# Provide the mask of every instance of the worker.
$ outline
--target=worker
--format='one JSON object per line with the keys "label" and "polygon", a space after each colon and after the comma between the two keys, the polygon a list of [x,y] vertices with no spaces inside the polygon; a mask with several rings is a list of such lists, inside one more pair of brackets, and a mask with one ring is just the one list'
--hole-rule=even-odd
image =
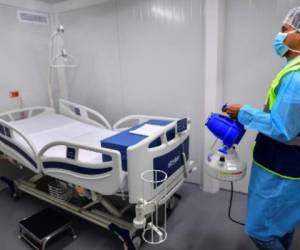
{"label": "worker", "polygon": [[300,6],[289,11],[282,25],[281,30],[274,39],[274,50],[281,57],[285,57],[287,61],[282,69],[274,79],[269,89],[265,106],[263,111],[247,105],[233,104],[227,106],[225,112],[233,118],[235,118],[247,128],[258,131],[253,153],[253,159],[248,194],[247,214],[245,232],[254,242],[257,248],[263,250],[285,250],[290,249],[295,228],[300,220]]}

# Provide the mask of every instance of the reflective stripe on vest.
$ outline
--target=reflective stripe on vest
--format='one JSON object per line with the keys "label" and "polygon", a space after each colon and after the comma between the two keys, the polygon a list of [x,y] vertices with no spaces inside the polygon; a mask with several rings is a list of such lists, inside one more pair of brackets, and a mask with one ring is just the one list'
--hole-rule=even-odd
{"label": "reflective stripe on vest", "polygon": [[[264,112],[270,113],[277,99],[277,93],[279,88],[281,84],[281,80],[288,74],[295,71],[300,71],[300,57],[297,57],[285,66],[277,75],[273,81],[270,88],[269,89],[268,94],[264,108]],[[285,144],[290,145],[295,145],[300,146],[300,136],[297,136],[296,138],[288,142],[284,142]]]}
{"label": "reflective stripe on vest", "polygon": [[[254,162],[259,166],[273,174],[287,179],[294,180],[300,180],[300,135],[290,142],[284,143],[275,140],[260,133],[259,133],[256,139],[256,144],[253,153]],[[281,80],[289,73],[297,71],[300,71],[300,57],[297,57],[285,66],[277,75],[273,81],[269,90],[264,110],[266,112],[271,112],[272,109],[277,99],[277,94],[281,84]]]}
{"label": "reflective stripe on vest", "polygon": [[275,104],[277,97],[277,91],[281,84],[281,82],[282,78],[288,74],[288,73],[300,70],[300,57],[297,57],[285,66],[277,75],[273,81],[270,88],[269,89],[267,98],[266,103],[266,107],[268,111],[271,111],[274,104]]}

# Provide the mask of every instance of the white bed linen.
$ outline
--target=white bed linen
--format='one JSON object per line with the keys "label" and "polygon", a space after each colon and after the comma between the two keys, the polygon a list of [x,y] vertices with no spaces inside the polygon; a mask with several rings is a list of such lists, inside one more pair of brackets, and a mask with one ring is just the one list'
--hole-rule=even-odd
{"label": "white bed linen", "polygon": [[[38,152],[46,145],[52,142],[59,141],[65,141],[98,148],[100,147],[100,141],[117,133],[115,131],[104,129],[75,120],[62,115],[50,113],[51,114],[41,114],[27,119],[11,122],[14,126],[20,130],[25,136],[31,140]],[[94,163],[102,163],[102,158],[101,154],[91,152],[84,150],[80,150],[79,155],[79,161]],[[66,157],[66,150],[64,146],[58,146],[46,152],[46,156],[50,157]],[[22,144],[26,146],[25,142],[17,135],[14,137]]]}
{"label": "white bed linen", "polygon": [[[20,130],[26,137],[30,139],[38,152],[46,145],[52,142],[59,141],[65,141],[98,148],[100,147],[100,141],[118,133],[118,132],[93,126],[70,118],[65,116],[53,113],[48,114],[41,114],[27,119],[11,122],[14,126]],[[78,160],[85,163],[102,163],[102,154],[84,150],[79,150],[79,156]],[[58,146],[53,148],[52,148],[46,152],[46,157],[57,157],[65,158],[66,154],[66,148],[63,146]],[[15,139],[25,147],[27,147],[27,145],[19,135],[15,134]],[[124,179],[127,175],[127,173],[121,170],[121,178]]]}

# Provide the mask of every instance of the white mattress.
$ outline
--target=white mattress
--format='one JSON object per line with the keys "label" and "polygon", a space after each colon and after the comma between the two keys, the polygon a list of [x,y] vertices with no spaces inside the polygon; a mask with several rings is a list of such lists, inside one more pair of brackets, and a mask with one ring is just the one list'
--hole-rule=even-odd
{"label": "white mattress", "polygon": [[[93,126],[65,116],[53,113],[49,113],[47,114],[42,114],[29,118],[17,121],[11,122],[14,126],[24,134],[32,143],[35,147],[37,154],[46,145],[52,142],[62,141],[89,146],[97,148],[100,148],[101,139],[102,140],[118,133],[114,131]],[[83,166],[87,163],[91,163],[98,164],[103,162],[101,153],[99,153],[83,150],[79,150],[78,160],[83,163],[80,165]],[[46,157],[66,158],[66,146],[57,146],[52,148],[45,153]],[[127,190],[127,173],[120,168],[120,183],[119,190]],[[77,179],[77,177],[67,176],[68,180],[71,178],[71,182],[76,183],[80,182],[83,187],[90,186],[80,179]],[[14,134],[14,138],[21,144],[29,149],[29,147],[19,135]],[[95,190],[101,192],[101,181],[99,181]],[[64,180],[65,176],[58,173],[59,176]],[[107,183],[103,190],[107,193]],[[96,164],[94,168],[98,168]],[[89,165],[90,169],[93,166]]]}
{"label": "white mattress", "polygon": [[[48,114],[41,114],[27,119],[11,122],[18,129],[28,138],[29,138],[36,148],[38,153],[43,147],[49,143],[57,141],[65,141],[98,148],[100,147],[100,141],[117,133],[114,131],[97,127],[69,118],[65,116],[53,113]],[[91,163],[102,163],[102,158],[101,154],[96,153],[83,150],[79,150],[79,161]],[[46,156],[51,157],[66,157],[66,148],[63,146],[58,146],[46,152]],[[21,144],[26,145],[19,135],[15,135],[15,137]]]}

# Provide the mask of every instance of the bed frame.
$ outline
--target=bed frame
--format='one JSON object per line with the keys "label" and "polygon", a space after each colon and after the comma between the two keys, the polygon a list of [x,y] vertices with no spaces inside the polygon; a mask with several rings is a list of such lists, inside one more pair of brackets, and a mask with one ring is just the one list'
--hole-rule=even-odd
{"label": "bed frame", "polygon": [[[143,187],[141,176],[142,172],[153,169],[153,162],[155,158],[172,152],[189,139],[191,120],[187,119],[188,124],[186,131],[178,132],[177,125],[178,119],[174,118],[146,116],[140,115],[129,116],[120,120],[112,126],[102,115],[91,109],[65,100],[59,100],[59,113],[88,124],[102,128],[121,131],[151,119],[158,119],[170,121],[170,123],[157,133],[128,148],[128,186],[128,190],[123,189],[117,194],[110,193],[110,188],[116,189],[119,184],[122,165],[121,155],[119,151],[101,147],[95,148],[62,141],[58,141],[48,144],[38,152],[31,141],[20,131],[9,122],[31,117],[43,113],[55,113],[54,109],[43,107],[25,108],[0,114],[0,149],[6,157],[18,165],[30,169],[33,174],[28,177],[12,181],[5,177],[0,178],[9,186],[13,196],[17,196],[21,192],[29,194],[72,213],[91,222],[114,232],[122,241],[125,249],[133,250],[139,248],[141,240],[138,234],[140,230],[134,226],[132,218],[124,218],[127,212],[143,199],[150,202],[154,200],[163,203],[174,199],[174,195],[183,183],[188,173],[190,173],[194,163],[185,154],[181,155],[183,162],[182,166],[168,178],[166,182],[156,188],[152,187],[142,193]],[[91,199],[89,203],[80,206],[53,198],[48,192],[38,189],[38,183],[46,176],[62,180],[68,183],[81,186],[91,191]],[[78,153],[80,149],[101,153],[110,157],[111,161],[93,165],[80,162],[75,159],[63,158],[48,158],[45,153],[50,149],[62,145],[74,149]],[[77,174],[57,169],[49,169],[44,166],[52,162],[59,162],[65,164],[70,164],[83,168],[93,167],[98,169],[109,170],[93,176],[87,176],[83,174]],[[117,195],[126,200],[125,205],[118,209],[105,195]],[[15,133],[22,138],[28,147],[25,147],[14,139]],[[169,141],[166,134],[171,130],[175,130],[175,137]],[[155,147],[150,147],[151,143],[160,138],[161,144]],[[99,182],[104,183],[100,193],[94,186]],[[148,206],[145,212],[146,217],[155,209]],[[96,207],[99,203],[104,210]],[[162,191],[167,190],[167,195]]]}

